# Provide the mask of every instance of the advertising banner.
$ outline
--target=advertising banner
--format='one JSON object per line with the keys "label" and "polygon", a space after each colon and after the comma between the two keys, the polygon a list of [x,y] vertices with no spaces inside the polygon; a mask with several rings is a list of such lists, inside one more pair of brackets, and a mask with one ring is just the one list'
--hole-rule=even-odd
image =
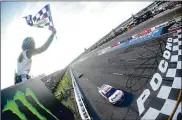
{"label": "advertising banner", "polygon": [[112,47],[115,47],[119,45],[119,42],[116,42],[112,44]]}
{"label": "advertising banner", "polygon": [[73,114],[70,110],[54,97],[54,96],[47,88],[41,80],[37,79],[35,80],[29,80],[5,89],[1,90],[1,119],[4,120],[60,120],[62,119],[71,120],[75,119]]}
{"label": "advertising banner", "polygon": [[[127,41],[123,41],[123,40],[119,42],[117,42],[111,45],[111,49],[109,51],[112,51],[118,48],[126,47],[133,44],[139,43],[144,41],[149,40],[156,37],[160,36],[160,35],[168,33],[174,31],[181,29],[182,29],[181,18],[182,17],[177,17],[179,18],[172,19],[163,23],[160,24],[151,28],[149,28],[137,34],[133,35],[133,36],[128,38]],[[105,52],[109,52],[107,51],[102,53],[101,54],[107,53]]]}
{"label": "advertising banner", "polygon": [[129,41],[129,44],[133,44],[147,40],[151,39],[155,37],[157,37],[162,34],[163,30],[163,28],[158,28],[160,29],[157,29],[149,33],[139,37],[134,38]]}
{"label": "advertising banner", "polygon": [[150,27],[149,29],[147,29],[133,36],[133,38],[139,37],[147,34],[151,32],[151,31]]}

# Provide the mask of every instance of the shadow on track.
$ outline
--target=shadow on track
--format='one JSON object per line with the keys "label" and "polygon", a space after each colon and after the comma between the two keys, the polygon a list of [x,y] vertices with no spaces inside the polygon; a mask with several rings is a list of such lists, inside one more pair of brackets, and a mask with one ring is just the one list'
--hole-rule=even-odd
{"label": "shadow on track", "polygon": [[128,107],[132,102],[134,98],[134,94],[133,93],[129,93],[129,92],[124,91],[123,90],[124,94],[125,97],[123,102],[115,106],[120,107]]}

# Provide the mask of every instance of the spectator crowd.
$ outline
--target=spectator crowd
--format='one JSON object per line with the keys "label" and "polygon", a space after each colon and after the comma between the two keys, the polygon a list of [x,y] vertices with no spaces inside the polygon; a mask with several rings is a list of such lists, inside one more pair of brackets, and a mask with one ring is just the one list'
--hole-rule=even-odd
{"label": "spectator crowd", "polygon": [[132,15],[132,21],[128,23],[124,26],[120,27],[121,28],[117,31],[114,30],[114,29],[110,32],[111,34],[99,43],[94,45],[94,46],[90,47],[92,48],[88,50],[91,51],[104,44],[116,37],[123,34],[124,33],[130,30],[136,26],[142,23],[147,20],[152,18],[157,15],[167,10],[175,8],[175,7],[180,5],[181,1],[154,1],[156,2],[152,3],[156,5],[152,8],[145,8],[147,9],[140,14]]}

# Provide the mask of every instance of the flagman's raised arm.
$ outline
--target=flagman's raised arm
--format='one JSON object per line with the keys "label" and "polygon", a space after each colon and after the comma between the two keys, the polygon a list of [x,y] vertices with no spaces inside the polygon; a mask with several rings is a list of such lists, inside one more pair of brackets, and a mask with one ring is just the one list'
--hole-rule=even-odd
{"label": "flagman's raised arm", "polygon": [[40,54],[48,49],[48,48],[52,42],[55,34],[56,34],[56,30],[54,29],[52,32],[52,33],[48,39],[42,46],[38,48],[32,49],[27,50],[26,54],[28,58],[30,58],[35,55]]}

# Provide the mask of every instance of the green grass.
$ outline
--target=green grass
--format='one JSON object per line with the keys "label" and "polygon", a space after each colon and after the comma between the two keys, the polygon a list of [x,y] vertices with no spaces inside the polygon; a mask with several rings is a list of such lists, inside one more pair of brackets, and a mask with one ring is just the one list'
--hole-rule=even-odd
{"label": "green grass", "polygon": [[[72,88],[72,82],[68,77],[67,72],[63,75],[63,76],[59,83],[58,84],[57,88],[53,94],[55,95],[57,99],[61,101],[62,105],[63,104],[73,112],[76,113],[76,106],[74,106],[74,100],[75,102],[74,98],[74,94],[73,89],[72,90],[68,90]],[[61,93],[62,93],[66,95],[67,96],[65,100],[65,97],[63,100],[62,95],[57,95]],[[70,92],[65,92],[68,91]],[[75,117],[76,119],[76,116]]]}

